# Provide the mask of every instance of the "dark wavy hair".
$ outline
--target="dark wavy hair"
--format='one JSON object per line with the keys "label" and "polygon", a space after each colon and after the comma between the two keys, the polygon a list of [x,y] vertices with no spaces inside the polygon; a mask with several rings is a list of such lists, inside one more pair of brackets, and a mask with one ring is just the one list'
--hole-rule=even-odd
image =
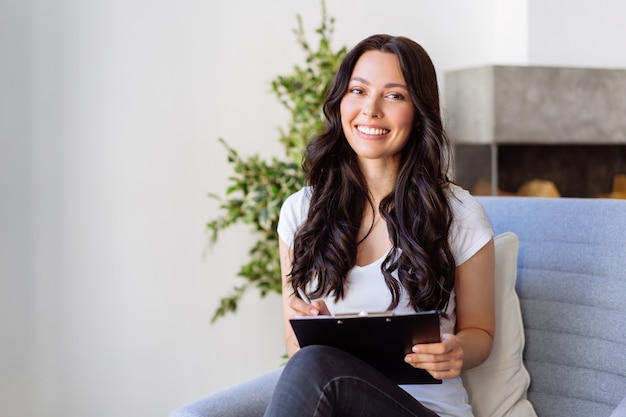
{"label": "dark wavy hair", "polygon": [[[357,236],[366,203],[374,210],[365,179],[360,170],[355,153],[349,145],[342,129],[339,104],[346,93],[354,67],[363,53],[373,50],[396,54],[415,110],[414,125],[409,139],[402,151],[395,189],[380,202],[379,211],[386,222],[393,247],[381,265],[383,276],[392,295],[391,310],[399,304],[401,284],[408,291],[411,305],[416,311],[445,310],[453,288],[455,264],[449,247],[448,238],[452,215],[448,200],[449,143],[442,125],[436,72],[429,56],[420,45],[407,38],[379,34],[364,39],[347,54],[327,92],[323,111],[327,119],[325,131],[311,140],[306,149],[303,162],[308,184],[313,188],[307,219],[295,234],[292,269],[288,276],[293,289],[304,289],[309,282],[314,282],[311,297],[334,296],[335,300],[343,299],[347,274],[356,264]],[[390,274],[397,270],[398,280]]]}

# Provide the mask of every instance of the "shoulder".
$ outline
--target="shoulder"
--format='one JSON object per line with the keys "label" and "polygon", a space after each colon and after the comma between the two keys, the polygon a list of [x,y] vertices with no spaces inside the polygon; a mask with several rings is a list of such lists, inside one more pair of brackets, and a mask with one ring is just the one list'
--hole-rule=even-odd
{"label": "shoulder", "polygon": [[303,202],[308,204],[310,200],[312,191],[312,187],[306,186],[288,196],[282,206],[289,205],[297,205],[303,203]]}
{"label": "shoulder", "polygon": [[312,188],[310,187],[305,187],[300,190],[292,194],[286,198],[281,207],[277,230],[278,233],[281,239],[290,246],[292,246],[294,234],[306,219],[308,212],[311,198]]}
{"label": "shoulder", "polygon": [[472,195],[466,190],[455,184],[449,184],[448,191],[448,200],[454,217],[460,221],[466,218],[477,217],[486,217],[483,207],[477,198]]}
{"label": "shoulder", "polygon": [[307,186],[292,194],[286,198],[282,205],[281,210],[280,216],[292,216],[300,217],[304,213],[305,217],[308,210],[310,204],[312,189],[311,187]]}
{"label": "shoulder", "polygon": [[481,204],[477,198],[473,196],[466,190],[454,184],[450,184],[448,191],[448,199],[452,212],[453,217],[449,237],[450,247],[457,265],[460,265],[469,259],[493,237],[493,233],[491,225]]}

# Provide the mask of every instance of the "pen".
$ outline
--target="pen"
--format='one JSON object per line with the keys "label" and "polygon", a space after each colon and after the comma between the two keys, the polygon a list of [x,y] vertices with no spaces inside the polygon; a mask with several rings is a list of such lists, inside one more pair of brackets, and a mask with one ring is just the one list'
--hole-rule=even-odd
{"label": "pen", "polygon": [[304,291],[300,288],[298,286],[297,291],[297,292],[300,298],[308,304],[311,304],[311,301]]}

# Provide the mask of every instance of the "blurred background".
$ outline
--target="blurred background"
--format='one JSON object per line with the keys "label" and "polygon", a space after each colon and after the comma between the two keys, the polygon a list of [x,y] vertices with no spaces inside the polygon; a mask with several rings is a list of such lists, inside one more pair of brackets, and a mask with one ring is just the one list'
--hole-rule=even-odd
{"label": "blurred background", "polygon": [[[175,0],[0,0],[0,415],[28,417],[166,416],[174,407],[279,366],[284,351],[279,297],[247,294],[238,313],[208,324],[219,300],[237,283],[235,276],[253,240],[246,228],[236,228],[220,237],[218,244],[210,250],[204,224],[218,214],[216,203],[206,193],[223,193],[229,173],[225,151],[216,139],[222,137],[242,154],[281,155],[277,132],[288,116],[270,92],[269,81],[303,61],[293,33],[299,13],[310,35],[320,22],[321,4],[318,0]],[[542,65],[626,68],[624,49],[626,4],[621,0],[414,0],[327,0],[328,14],[336,18],[335,48],[350,46],[372,33],[403,34],[421,43],[431,55],[442,81],[446,71],[486,64]]]}

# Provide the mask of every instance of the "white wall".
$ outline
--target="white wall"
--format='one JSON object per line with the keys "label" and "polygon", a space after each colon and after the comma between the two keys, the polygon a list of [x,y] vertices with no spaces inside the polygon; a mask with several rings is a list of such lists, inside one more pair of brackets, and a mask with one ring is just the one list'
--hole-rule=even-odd
{"label": "white wall", "polygon": [[536,65],[584,67],[626,68],[626,56],[623,45],[626,35],[623,19],[626,3],[622,0],[604,0],[600,1],[582,0],[571,1],[567,0],[529,0],[528,16],[531,24],[528,36],[529,42],[529,63]]}
{"label": "white wall", "polygon": [[[298,12],[311,33],[320,20],[318,1],[277,0],[273,1],[133,0],[5,0],[0,3],[0,239],[0,415],[66,417],[93,416],[165,415],[172,407],[276,367],[283,352],[279,299],[274,295],[262,301],[252,294],[245,299],[240,312],[211,326],[208,321],[219,300],[237,282],[234,276],[252,240],[246,227],[224,234],[216,247],[207,252],[204,222],[217,215],[217,206],[205,193],[223,191],[229,173],[224,154],[216,139],[222,136],[243,153],[280,154],[275,131],[287,116],[269,93],[269,81],[302,60],[292,34]],[[587,0],[543,2],[538,0],[495,1],[416,1],[328,0],[328,12],[337,19],[335,45],[350,45],[375,31],[406,35],[420,41],[430,53],[441,74],[446,70],[489,63],[626,66],[626,58],[621,52],[626,29],[615,21],[626,9],[618,0],[610,1],[610,12]],[[573,39],[585,48],[562,47]]]}

